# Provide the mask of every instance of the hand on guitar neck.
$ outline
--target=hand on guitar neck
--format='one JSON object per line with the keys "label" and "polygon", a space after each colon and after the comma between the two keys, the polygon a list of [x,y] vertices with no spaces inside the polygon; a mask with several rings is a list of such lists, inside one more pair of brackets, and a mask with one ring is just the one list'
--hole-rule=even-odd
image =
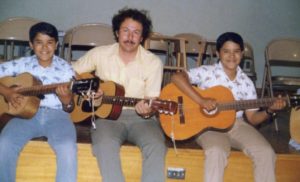
{"label": "hand on guitar neck", "polygon": [[[147,119],[148,118],[154,114],[154,108],[153,110],[151,106],[152,100],[153,99],[144,99],[146,100],[141,100],[136,103],[135,108],[136,111],[138,115],[140,115],[142,117]],[[104,92],[99,86],[99,90],[98,88],[97,92],[91,94],[93,95],[89,96],[92,97],[93,106],[95,107],[99,107],[102,103],[102,100]]]}
{"label": "hand on guitar neck", "polygon": [[135,106],[135,109],[138,114],[142,117],[146,119],[150,118],[155,112],[155,108],[152,107],[152,100],[154,99],[148,99],[146,100],[142,100],[138,102]]}

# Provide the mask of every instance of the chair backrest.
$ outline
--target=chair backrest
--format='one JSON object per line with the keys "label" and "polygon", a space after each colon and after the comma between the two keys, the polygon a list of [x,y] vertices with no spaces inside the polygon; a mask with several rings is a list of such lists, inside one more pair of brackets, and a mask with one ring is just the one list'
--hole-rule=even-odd
{"label": "chair backrest", "polygon": [[255,62],[254,55],[252,46],[249,43],[245,42],[244,45],[244,53],[243,58],[240,64],[241,67],[244,72],[254,81],[256,81],[257,77],[256,79]]}
{"label": "chair backrest", "polygon": [[277,39],[273,40],[267,45],[265,53],[266,59],[270,64],[276,65],[280,65],[285,66],[283,65],[290,66],[294,66],[292,65],[300,66],[300,39],[287,38],[283,38],[281,39]]}
{"label": "chair backrest", "polygon": [[[6,61],[10,59],[14,59],[15,57],[19,57],[24,56],[26,51],[21,51],[24,47],[28,47],[29,37],[29,30],[31,26],[41,21],[39,20],[28,17],[13,17],[0,22],[0,39],[4,46],[3,53],[4,61]],[[19,54],[15,55],[15,48],[18,43],[19,50]]]}
{"label": "chair backrest", "polygon": [[67,59],[69,62],[72,58],[71,57],[73,46],[86,46],[91,48],[93,47],[111,44],[115,42],[115,41],[111,26],[106,24],[98,23],[90,23],[86,24],[82,24],[75,27],[67,31],[65,35],[63,40],[61,52],[61,56],[64,57],[64,52],[66,47],[68,50]]}
{"label": "chair backrest", "polygon": [[99,23],[95,23],[91,24],[86,24],[80,25],[74,28],[72,31],[70,44],[73,45],[79,45],[96,46],[107,45],[115,42],[114,35],[113,37],[112,27],[108,25]]}
{"label": "chair backrest", "polygon": [[39,20],[28,17],[15,17],[2,21],[4,22],[0,22],[0,39],[3,40],[10,40],[25,41],[29,41],[29,30],[31,26],[41,21]]}
{"label": "chair backrest", "polygon": [[276,91],[293,92],[300,88],[300,78],[299,74],[300,60],[300,38],[279,38],[273,40],[267,44],[265,51],[265,68],[262,85],[262,94],[261,92],[262,98],[266,91],[272,98],[274,95],[274,90]]}
{"label": "chair backrest", "polygon": [[176,34],[175,37],[184,38],[186,41],[185,48],[185,52],[186,50],[187,55],[197,56],[196,66],[200,66],[202,63],[202,59],[205,49],[206,45],[206,41],[205,38],[197,34],[191,33],[179,33],[181,34]]}
{"label": "chair backrest", "polygon": [[186,53],[189,54],[199,54],[199,51],[202,55],[204,52],[204,50],[206,42],[205,38],[197,34],[191,33],[179,33],[181,34],[176,34],[175,37],[178,37],[186,39]]}
{"label": "chair backrest", "polygon": [[149,50],[156,52],[162,52],[166,53],[168,49],[168,46],[166,41],[161,40],[157,41],[159,40],[153,40],[153,37],[162,36],[163,36],[163,34],[156,32],[152,32],[149,37],[144,43],[144,47]]}
{"label": "chair backrest", "polygon": [[254,59],[253,49],[251,45],[249,43],[245,42],[244,45],[244,56],[243,54],[244,58],[249,59]]}

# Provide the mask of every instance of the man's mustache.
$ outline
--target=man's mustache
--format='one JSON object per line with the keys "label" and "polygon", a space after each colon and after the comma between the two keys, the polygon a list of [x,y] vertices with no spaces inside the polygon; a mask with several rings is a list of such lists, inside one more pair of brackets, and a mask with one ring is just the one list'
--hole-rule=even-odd
{"label": "man's mustache", "polygon": [[135,45],[134,44],[136,43],[132,41],[127,40],[129,41],[125,41],[124,43],[126,43],[127,45],[127,43]]}

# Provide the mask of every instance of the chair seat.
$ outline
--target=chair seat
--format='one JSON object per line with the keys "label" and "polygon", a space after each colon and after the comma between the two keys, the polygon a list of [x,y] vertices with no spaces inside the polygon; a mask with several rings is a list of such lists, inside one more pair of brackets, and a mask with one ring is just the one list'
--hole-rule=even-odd
{"label": "chair seat", "polygon": [[273,78],[272,76],[272,81],[273,89],[276,90],[283,90],[291,92],[296,92],[300,87],[300,77],[288,77],[278,76],[274,76]]}

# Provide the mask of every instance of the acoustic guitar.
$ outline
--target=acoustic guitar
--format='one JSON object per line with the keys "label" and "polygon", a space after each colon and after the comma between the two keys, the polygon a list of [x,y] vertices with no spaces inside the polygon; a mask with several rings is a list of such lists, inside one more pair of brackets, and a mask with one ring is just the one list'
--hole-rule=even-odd
{"label": "acoustic guitar", "polygon": [[[245,100],[235,101],[233,96],[231,92],[228,88],[222,86],[218,86],[212,87],[208,89],[202,90],[196,87],[193,88],[201,95],[206,98],[210,98],[214,99],[218,102],[216,111],[211,112],[207,112],[196,103],[187,96],[181,91],[172,83],[165,86],[162,91],[160,97],[162,99],[170,99],[170,100],[178,103],[177,113],[176,111],[174,115],[160,115],[160,119],[161,125],[166,135],[175,139],[176,140],[183,140],[188,139],[208,129],[212,129],[225,130],[229,128],[234,124],[236,115],[236,111],[241,110],[264,107],[268,107],[272,105],[276,98],[266,98],[251,100]],[[287,102],[289,106],[294,106],[299,104],[300,97],[296,95],[289,97],[283,97]]]}
{"label": "acoustic guitar", "polygon": [[40,100],[42,98],[43,94],[54,93],[56,88],[61,85],[67,85],[72,92],[76,94],[80,94],[81,95],[86,93],[84,92],[96,91],[99,86],[99,79],[95,78],[75,80],[70,81],[70,82],[54,84],[46,85],[41,85],[41,82],[34,77],[29,73],[23,73],[15,77],[4,77],[0,79],[0,83],[8,87],[22,86],[16,92],[25,96],[22,102],[21,101],[21,106],[17,109],[10,107],[4,97],[0,94],[0,118],[8,118],[3,116],[7,114],[11,116],[24,118],[28,119],[33,117],[39,108]]}
{"label": "acoustic guitar", "polygon": [[[102,118],[114,120],[118,119],[122,111],[123,106],[134,107],[139,101],[144,100],[149,103],[151,102],[151,106],[153,110],[163,114],[172,114],[177,111],[177,102],[157,99],[152,100],[128,97],[124,97],[125,91],[123,86],[111,81],[108,81],[100,83],[100,87],[104,93],[102,100],[101,105],[97,107],[92,107],[92,99],[84,96],[78,95],[74,97],[75,108],[71,113],[71,117],[72,121],[76,123],[81,122],[93,116],[93,115],[97,117]],[[84,74],[79,76],[81,78],[91,78],[94,76],[90,74]]]}

